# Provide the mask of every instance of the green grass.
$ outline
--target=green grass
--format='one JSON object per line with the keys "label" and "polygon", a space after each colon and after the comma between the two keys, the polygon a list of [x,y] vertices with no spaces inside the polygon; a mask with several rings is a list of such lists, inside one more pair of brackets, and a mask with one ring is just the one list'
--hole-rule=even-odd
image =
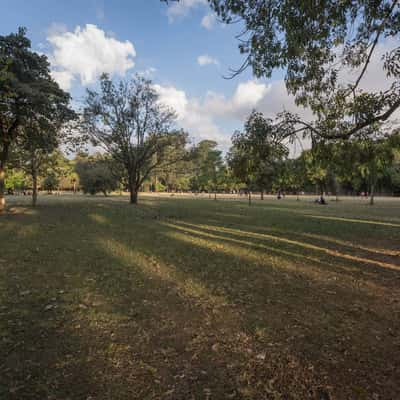
{"label": "green grass", "polygon": [[236,201],[143,196],[138,207],[131,206],[122,197],[42,196],[36,210],[23,204],[23,198],[12,199],[10,213],[0,217],[0,399],[172,399],[319,399],[399,399],[400,393],[400,201],[383,201],[372,207],[360,202],[344,201],[323,206],[286,199],[257,201],[250,209],[244,201]]}

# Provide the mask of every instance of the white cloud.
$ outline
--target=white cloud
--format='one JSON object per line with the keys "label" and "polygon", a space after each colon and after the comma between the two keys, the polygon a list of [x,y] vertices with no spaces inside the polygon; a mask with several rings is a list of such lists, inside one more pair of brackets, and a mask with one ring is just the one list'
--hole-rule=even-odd
{"label": "white cloud", "polygon": [[155,83],[154,88],[158,94],[161,103],[170,107],[177,113],[178,120],[181,120],[185,118],[187,109],[188,101],[186,94],[183,90],[179,90],[172,86],[162,86]]}
{"label": "white cloud", "polygon": [[61,88],[65,90],[69,90],[74,79],[74,75],[70,72],[65,70],[63,71],[52,70],[51,73],[53,79],[58,83]]}
{"label": "white cloud", "polygon": [[82,85],[86,85],[94,82],[102,73],[106,73],[124,75],[126,71],[133,67],[134,63],[133,59],[136,55],[134,47],[132,43],[128,41],[123,42],[111,37],[95,25],[87,24],[83,29],[79,25],[73,32],[52,30],[47,39],[52,46],[52,52],[49,57],[53,68],[53,76],[64,89],[69,89],[73,80],[79,79]]}
{"label": "white cloud", "polygon": [[[160,96],[160,102],[169,106],[177,112],[178,124],[190,134],[197,142],[204,139],[216,140],[222,149],[228,150],[231,144],[231,139],[234,129],[242,129],[245,120],[253,109],[264,113],[267,117],[274,118],[278,112],[285,110],[295,112],[306,119],[313,117],[309,111],[296,106],[293,97],[288,95],[283,80],[279,80],[268,84],[254,80],[238,83],[233,95],[229,97],[210,91],[202,98],[189,97],[184,90],[171,86],[153,85]],[[291,155],[297,155],[302,148],[291,146]],[[302,142],[307,147],[308,143]],[[230,126],[228,131],[225,127]]]}
{"label": "white cloud", "polygon": [[183,17],[188,15],[191,9],[195,8],[200,6],[207,5],[207,0],[181,0],[178,2],[170,2],[167,11],[167,15],[170,22],[172,22],[178,17]]}
{"label": "white cloud", "polygon": [[185,91],[177,89],[173,86],[169,86],[153,85],[160,97],[160,102],[174,109],[177,114],[177,122],[181,127],[189,132],[196,142],[206,139],[211,139],[217,141],[219,145],[226,149],[230,146],[230,133],[223,132],[223,131],[216,123],[212,115],[208,114],[199,100],[195,98],[189,99]]}
{"label": "white cloud", "polygon": [[216,15],[214,14],[208,14],[204,16],[201,21],[201,26],[208,30],[212,30],[215,25],[216,21]]}
{"label": "white cloud", "polygon": [[204,55],[200,55],[197,59],[197,61],[200,66],[213,65],[219,65],[219,64],[218,60],[206,54]]}
{"label": "white cloud", "polygon": [[153,85],[160,96],[160,102],[169,106],[177,112],[178,122],[181,127],[187,130],[197,141],[205,139],[212,139],[217,141],[226,151],[230,145],[230,139],[233,131],[226,131],[223,126],[222,120],[231,124],[237,124],[240,129],[242,124],[253,108],[257,107],[267,95],[270,89],[268,85],[251,80],[252,81],[243,82],[238,85],[233,95],[229,99],[222,95],[209,91],[203,99],[195,98],[189,98],[184,90],[177,89],[173,86]]}
{"label": "white cloud", "polygon": [[220,118],[230,120],[243,121],[254,108],[258,109],[262,101],[267,95],[271,89],[271,85],[267,85],[261,82],[253,80],[248,81],[239,83],[235,90],[234,94],[229,98],[227,98],[223,95],[210,91],[207,94],[203,102],[203,107],[206,112]]}
{"label": "white cloud", "polygon": [[[201,98],[191,97],[187,95],[185,91],[172,86],[165,86],[157,85],[156,89],[160,95],[160,100],[175,109],[178,115],[178,123],[197,141],[204,139],[212,139],[217,141],[224,150],[228,149],[231,144],[230,140],[234,129],[243,129],[243,123],[253,109],[262,112],[265,116],[274,119],[279,112],[286,110],[297,114],[306,121],[310,121],[314,119],[310,110],[297,106],[292,95],[288,95],[283,78],[269,83],[252,79],[238,83],[231,96],[209,91]],[[366,90],[380,90],[387,87],[390,83],[382,71],[382,55],[392,47],[386,43],[381,43],[376,55],[372,60],[367,73],[361,87]],[[310,148],[309,140],[303,140],[289,146],[291,156],[298,156],[302,148]],[[341,80],[348,82],[355,79],[355,75],[347,72],[341,76]]]}
{"label": "white cloud", "polygon": [[237,88],[232,101],[236,107],[252,107],[256,106],[259,101],[268,93],[269,87],[263,83],[259,83],[253,80],[242,83],[240,83]]}
{"label": "white cloud", "polygon": [[157,69],[153,67],[150,67],[142,71],[139,71],[138,74],[139,75],[145,78],[152,78],[153,76],[157,71]]}

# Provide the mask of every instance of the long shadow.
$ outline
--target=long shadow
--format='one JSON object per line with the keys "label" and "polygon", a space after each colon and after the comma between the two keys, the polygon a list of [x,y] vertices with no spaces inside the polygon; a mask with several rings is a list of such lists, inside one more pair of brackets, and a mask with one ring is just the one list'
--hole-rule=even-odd
{"label": "long shadow", "polygon": [[[40,208],[37,216],[27,216],[23,223],[32,233],[23,240],[7,241],[15,226],[0,232],[0,243],[7,243],[4,255],[7,265],[0,264],[2,291],[2,333],[0,350],[6,362],[0,366],[0,380],[5,399],[69,398],[124,399],[253,398],[322,399],[329,392],[336,398],[370,398],[374,392],[384,398],[397,398],[400,360],[396,348],[398,341],[393,334],[399,323],[398,304],[334,280],[324,269],[319,254],[306,254],[307,264],[321,274],[313,279],[292,266],[305,254],[289,243],[267,244],[255,235],[233,235],[230,231],[208,232],[200,224],[219,226],[212,208],[193,216],[191,206],[152,200],[133,210],[120,202],[95,200],[86,203],[60,206],[56,204]],[[332,261],[335,256],[327,254],[326,259],[336,266],[329,271],[348,280],[346,268],[350,268],[350,260]],[[185,226],[188,220],[193,221],[192,232]],[[396,271],[387,271],[393,279],[399,276]]]}
{"label": "long shadow", "polygon": [[[41,231],[37,232],[33,243],[24,243],[29,259],[17,251],[21,246],[14,242],[9,248],[7,268],[1,269],[4,287],[2,305],[6,318],[2,323],[3,340],[1,347],[1,389],[5,399],[69,398],[164,398],[168,399],[207,398],[211,395],[222,398],[228,395],[233,398],[242,398],[236,382],[237,370],[245,359],[242,352],[233,352],[232,366],[228,369],[218,347],[213,348],[226,325],[215,330],[213,314],[202,306],[200,299],[187,297],[170,282],[149,274],[136,265],[135,258],[126,259],[107,250],[99,239],[107,237],[106,217],[111,213],[119,211],[103,205],[94,215],[92,208],[77,212],[70,206],[66,213],[55,206],[50,206],[40,214]],[[62,225],[66,217],[69,223],[67,227],[55,226],[52,239],[46,247],[47,227],[52,226],[57,219]],[[92,247],[90,254],[82,253],[83,243],[89,243]],[[39,221],[26,219],[25,228]],[[70,239],[70,243],[60,243],[61,237]],[[48,254],[50,247],[62,252]],[[34,248],[39,242],[44,248]]]}
{"label": "long shadow", "polygon": [[[201,234],[245,244],[251,246],[259,247],[274,251],[274,247],[267,247],[262,243],[266,243],[276,247],[276,250],[289,255],[294,254],[301,258],[312,260],[336,260],[340,267],[341,272],[345,270],[350,270],[354,272],[354,275],[363,275],[365,271],[371,270],[382,281],[382,275],[386,275],[387,270],[400,271],[399,255],[389,253],[379,257],[382,251],[372,250],[367,248],[352,246],[334,240],[334,247],[328,237],[315,239],[306,234],[292,233],[285,233],[281,231],[252,229],[252,231],[242,229],[225,228],[220,226],[199,224],[193,224],[181,221],[177,222],[166,223],[166,225],[176,229],[197,234]],[[280,248],[282,245],[289,249],[292,248],[296,249],[297,253],[291,253]],[[345,267],[342,262],[350,262],[351,269]],[[251,239],[253,242],[242,242],[247,239]],[[389,273],[387,277],[392,278],[394,274]],[[222,232],[223,236],[216,236]],[[328,265],[335,265],[335,263],[328,263]],[[391,259],[392,263],[386,260]],[[305,251],[307,255],[303,254]]]}
{"label": "long shadow", "polygon": [[[335,240],[341,238],[342,244],[345,241],[354,243],[355,240],[364,248],[379,246],[379,244],[387,250],[392,250],[386,253],[386,255],[397,257],[399,256],[398,244],[400,240],[400,231],[396,224],[389,221],[385,222],[379,221],[371,221],[371,224],[361,220],[359,215],[356,217],[342,218],[339,216],[331,216],[327,215],[322,218],[313,218],[311,212],[300,210],[279,207],[273,204],[261,205],[251,208],[230,204],[231,208],[237,212],[232,213],[232,209],[224,210],[222,207],[215,212],[218,214],[218,223],[223,226],[228,227],[244,227],[251,219],[252,225],[246,227],[252,231],[259,229],[269,232],[275,231],[276,233],[283,232],[283,236],[289,236],[297,234],[301,236],[314,235],[314,241],[319,241],[323,239],[321,236],[329,237]],[[351,220],[362,223],[351,223],[346,219]],[[191,222],[201,222],[201,219],[196,219]],[[390,237],[391,241],[386,240]]]}
{"label": "long shadow", "polygon": [[175,223],[166,225],[178,233],[168,233],[169,237],[190,243],[194,239],[202,240],[206,247],[216,243],[217,250],[223,244],[224,252],[227,257],[234,255],[238,248],[244,248],[252,252],[243,256],[243,262],[251,261],[255,262],[267,254],[269,258],[275,259],[274,268],[293,272],[299,278],[314,280],[318,284],[326,284],[333,281],[333,286],[338,286],[336,280],[340,279],[340,284],[351,290],[362,292],[368,295],[375,292],[384,292],[386,296],[392,294],[392,287],[398,289],[396,281],[399,276],[376,267],[366,273],[366,264],[349,263],[351,260],[345,258],[343,263],[342,257],[335,259],[331,257],[323,257],[317,252],[304,254],[298,249],[269,242],[268,245],[255,240],[250,241],[246,238],[229,234],[217,235],[214,230],[208,231],[203,228],[189,229],[185,225],[180,226]]}
{"label": "long shadow", "polygon": [[[392,311],[389,306],[386,314],[382,316],[382,310],[376,308],[375,299],[371,302],[365,294],[356,293],[348,288],[342,288],[335,283],[319,286],[308,283],[305,288],[297,287],[300,283],[296,281],[298,273],[294,278],[294,289],[285,279],[289,276],[290,282],[290,274],[286,271],[280,274],[285,278],[280,285],[280,295],[265,296],[269,289],[265,275],[262,280],[253,268],[251,279],[245,276],[249,273],[248,268],[242,269],[236,274],[234,269],[226,270],[220,267],[226,264],[231,265],[233,260],[237,258],[232,248],[231,256],[226,254],[218,255],[218,248],[207,244],[200,250],[195,250],[195,259],[199,259],[209,263],[207,271],[202,268],[196,269],[187,267],[193,260],[180,258],[177,260],[176,253],[169,254],[167,248],[158,246],[149,248],[146,243],[139,240],[141,249],[147,249],[153,256],[157,255],[160,260],[175,264],[180,271],[206,284],[211,292],[220,295],[222,286],[222,293],[228,297],[233,305],[238,304],[238,298],[251,306],[245,310],[246,315],[256,315],[255,320],[262,314],[259,306],[265,307],[265,303],[261,299],[268,300],[268,296],[277,299],[282,303],[280,296],[286,296],[283,305],[299,316],[293,320],[289,319],[283,323],[280,315],[275,331],[282,333],[279,327],[286,327],[301,326],[298,321],[305,321],[304,324],[319,330],[318,334],[299,334],[307,338],[306,342],[311,343],[310,348],[305,347],[300,353],[311,353],[313,349],[320,354],[320,347],[316,345],[316,339],[323,340],[320,344],[335,349],[335,344],[345,347],[342,342],[351,339],[343,339],[345,333],[357,336],[356,331],[366,332],[371,329],[382,334],[380,327],[396,325],[392,319]],[[193,254],[193,249],[199,246],[195,241],[191,243],[185,242],[180,237],[180,254]],[[382,353],[382,346],[370,343],[371,349],[375,349],[372,358],[381,359],[381,353],[389,354],[387,348]],[[352,364],[349,359],[345,357],[334,372],[339,375],[345,371],[344,365],[348,366]],[[318,303],[321,312],[326,314],[318,316],[313,322],[315,302],[316,297],[320,303],[328,302],[326,306]],[[362,348],[369,348],[363,334],[357,340],[356,347],[360,353]],[[333,300],[326,299],[329,287],[335,288]],[[262,327],[271,323],[271,315],[277,315],[276,309],[271,311],[267,319]],[[388,343],[393,343],[393,338],[383,332]],[[248,281],[245,287],[236,284],[242,280]],[[359,365],[360,360],[356,358],[353,365]],[[217,259],[214,264],[218,265],[218,269],[213,269],[213,261]],[[295,299],[302,300],[294,307]],[[168,235],[169,244],[174,236]],[[254,297],[254,293],[259,293],[259,297]],[[309,293],[314,294],[310,299]],[[371,317],[376,319],[371,322]],[[160,226],[159,231],[163,232]],[[240,265],[244,266],[241,260]],[[245,325],[255,325],[251,323]]]}

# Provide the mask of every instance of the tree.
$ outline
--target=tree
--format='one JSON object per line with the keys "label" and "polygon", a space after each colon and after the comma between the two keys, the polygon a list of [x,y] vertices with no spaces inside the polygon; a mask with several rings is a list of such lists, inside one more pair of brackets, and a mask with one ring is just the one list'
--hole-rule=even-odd
{"label": "tree", "polygon": [[389,174],[392,193],[396,195],[400,195],[400,149],[396,149],[394,153],[393,165],[389,168],[388,172]]}
{"label": "tree", "polygon": [[23,171],[16,169],[12,169],[14,170],[8,171],[5,181],[5,184],[6,190],[13,192],[17,190],[24,190],[27,186],[28,185],[27,181],[26,176]]}
{"label": "tree", "polygon": [[219,187],[222,183],[225,175],[225,169],[223,164],[222,153],[221,151],[216,149],[214,145],[214,148],[207,153],[207,157],[204,161],[202,168],[202,175],[207,181],[206,187],[207,187],[209,191],[214,191],[214,200],[218,199],[217,198],[217,192]]}
{"label": "tree", "polygon": [[328,179],[328,164],[327,160],[323,155],[323,151],[322,146],[314,146],[311,150],[303,152],[302,156],[304,161],[307,178],[315,185],[318,192],[320,196],[321,203],[325,202],[324,195],[326,191]]}
{"label": "tree", "polygon": [[218,143],[212,140],[203,140],[196,145],[191,151],[191,157],[193,164],[193,176],[190,183],[191,189],[199,191],[206,191],[210,193],[210,197],[213,190],[214,196],[215,200],[218,187],[221,183],[221,180],[224,173],[224,169],[222,156],[222,152],[217,149]]}
{"label": "tree", "polygon": [[288,159],[284,161],[285,166],[284,171],[284,179],[280,178],[283,182],[282,184],[280,181],[280,187],[283,183],[287,188],[295,193],[297,197],[297,201],[300,200],[299,196],[300,192],[304,187],[306,183],[306,171],[305,167],[304,158],[301,156],[295,159]]}
{"label": "tree", "polygon": [[40,55],[32,51],[30,41],[26,36],[26,30],[21,27],[17,33],[6,36],[0,36],[0,212],[5,209],[4,188],[5,170],[12,145],[18,145],[17,141],[21,141],[26,128],[34,124],[37,129],[36,133],[38,138],[42,132],[55,132],[55,127],[73,117],[73,113],[68,106],[70,98],[68,94],[61,89],[55,81],[51,78],[48,59],[45,55]]}
{"label": "tree", "polygon": [[100,192],[107,196],[108,193],[117,189],[119,185],[119,180],[117,175],[112,171],[115,169],[112,164],[114,161],[101,155],[96,155],[85,159],[79,159],[75,165],[75,169],[79,177],[80,185],[84,192],[93,195]]}
{"label": "tree", "polygon": [[[180,143],[176,143],[176,145],[166,148],[165,153],[165,161],[153,170],[149,178],[149,182],[153,190],[157,191],[162,190],[166,190],[167,192],[181,190],[189,190],[189,182],[193,167],[189,154],[185,147],[186,143],[183,141]],[[178,160],[175,163],[174,160]]]}
{"label": "tree", "polygon": [[399,133],[395,133],[389,137],[382,137],[379,132],[375,132],[375,138],[371,136],[362,140],[352,141],[347,142],[342,151],[342,159],[351,160],[354,171],[358,173],[365,181],[367,185],[370,197],[370,204],[374,205],[374,197],[378,179],[389,173],[395,159],[396,152],[400,147],[400,137]]}
{"label": "tree", "polygon": [[51,153],[58,147],[57,133],[52,130],[42,131],[35,121],[27,121],[26,125],[23,129],[17,141],[17,147],[15,151],[18,164],[22,170],[31,177],[32,183],[32,205],[36,207],[38,192],[38,183],[39,175],[46,175],[47,164],[52,163],[54,158]]}
{"label": "tree", "polygon": [[50,171],[45,177],[43,181],[43,188],[48,191],[49,194],[51,194],[53,190],[55,190],[58,188],[59,180],[55,172],[54,171]]}
{"label": "tree", "polygon": [[130,202],[136,205],[138,198],[138,193],[142,184],[149,176],[152,171],[161,165],[176,162],[180,158],[167,157],[169,149],[173,146],[180,146],[186,142],[187,135],[182,132],[172,130],[175,115],[173,111],[160,104],[159,98],[150,81],[138,76],[129,82],[120,81],[117,85],[105,74],[100,79],[100,93],[88,90],[86,100],[86,104],[83,115],[83,127],[94,145],[100,146],[117,162],[125,169],[130,193]]}
{"label": "tree", "polygon": [[[297,103],[311,108],[315,116],[315,121],[303,121],[296,115],[284,112],[280,117],[281,123],[286,125],[288,135],[295,135],[301,132],[309,136],[333,139],[347,139],[367,133],[371,133],[369,126],[387,121],[400,106],[400,48],[398,44],[398,36],[400,29],[400,4],[398,0],[365,0],[343,1],[336,0],[315,2],[292,0],[207,0],[216,13],[226,24],[241,22],[245,27],[239,36],[239,51],[246,56],[244,63],[238,70],[232,71],[232,77],[240,73],[248,67],[252,68],[254,75],[258,77],[270,77],[274,70],[281,69],[286,70],[285,81],[288,92],[295,95]],[[361,87],[370,63],[377,51],[378,45],[385,38],[391,47],[381,61],[381,68],[386,77],[392,80],[388,89],[379,92],[363,91]],[[341,80],[342,73],[349,73],[356,77],[353,82],[346,84]]]}
{"label": "tree", "polygon": [[253,186],[261,190],[262,195],[265,189],[272,186],[273,179],[282,163],[288,154],[288,149],[283,140],[282,132],[273,125],[272,120],[266,118],[260,113],[253,111],[247,119],[243,132],[236,132],[233,136],[232,141],[233,145],[228,155],[228,163],[235,176],[244,182],[247,186],[249,194],[249,204],[251,201],[251,190]]}

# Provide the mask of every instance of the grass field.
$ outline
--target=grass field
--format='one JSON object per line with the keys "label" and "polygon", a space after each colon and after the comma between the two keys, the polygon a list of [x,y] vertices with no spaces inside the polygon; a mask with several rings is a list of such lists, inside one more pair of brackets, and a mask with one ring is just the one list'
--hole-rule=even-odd
{"label": "grass field", "polygon": [[303,201],[270,199],[247,206],[245,201],[236,201],[143,196],[138,207],[130,206],[123,197],[43,196],[36,210],[22,204],[23,198],[11,199],[11,213],[0,217],[0,399],[82,399],[86,400],[133,399],[189,400],[194,399],[348,399],[397,400],[400,396],[400,201],[383,201],[372,207],[360,202],[332,202],[326,207]]}

